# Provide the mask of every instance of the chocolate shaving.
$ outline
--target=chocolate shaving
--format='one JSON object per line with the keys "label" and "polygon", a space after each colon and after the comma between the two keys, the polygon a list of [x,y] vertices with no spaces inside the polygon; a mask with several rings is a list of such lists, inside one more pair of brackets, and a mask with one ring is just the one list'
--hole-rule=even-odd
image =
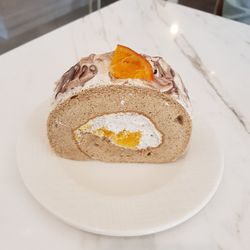
{"label": "chocolate shaving", "polygon": [[79,86],[84,86],[85,83],[91,79],[96,75],[98,71],[96,66],[95,65],[91,65],[88,67],[87,65],[83,65],[81,71],[81,72],[79,76],[80,81]]}
{"label": "chocolate shaving", "polygon": [[164,93],[171,94],[176,93],[178,96],[178,90],[174,82],[173,83],[172,89],[171,87],[168,91],[167,91]]}
{"label": "chocolate shaving", "polygon": [[74,95],[70,97],[70,99],[74,99],[78,97],[78,95]]}
{"label": "chocolate shaving", "polygon": [[55,99],[59,93],[63,93],[70,89],[72,89],[79,86],[84,86],[84,85],[87,81],[91,79],[97,74],[98,70],[96,66],[92,64],[88,67],[88,66],[84,64],[82,68],[78,62],[77,64],[71,67],[68,71],[64,73],[57,85]]}
{"label": "chocolate shaving", "polygon": [[157,85],[161,88],[163,87],[167,89],[165,92],[165,93],[170,94],[176,93],[178,96],[178,89],[174,81],[175,72],[174,72],[170,66],[165,63],[164,62],[161,57],[152,57],[149,59],[153,62],[154,78]]}
{"label": "chocolate shaving", "polygon": [[172,77],[175,77],[175,73],[171,67],[170,68],[170,73]]}
{"label": "chocolate shaving", "polygon": [[67,71],[65,72],[57,84],[56,88],[56,92],[55,99],[59,93],[64,93],[67,89],[67,84],[75,78],[79,72],[80,68],[79,62],[73,66]]}
{"label": "chocolate shaving", "polygon": [[88,66],[87,65],[83,65],[81,69],[81,73],[80,73],[79,78],[80,80],[83,76],[84,78],[84,75],[86,75],[88,68]]}
{"label": "chocolate shaving", "polygon": [[98,73],[97,72],[97,67],[94,65],[90,65],[89,70],[94,74]]}

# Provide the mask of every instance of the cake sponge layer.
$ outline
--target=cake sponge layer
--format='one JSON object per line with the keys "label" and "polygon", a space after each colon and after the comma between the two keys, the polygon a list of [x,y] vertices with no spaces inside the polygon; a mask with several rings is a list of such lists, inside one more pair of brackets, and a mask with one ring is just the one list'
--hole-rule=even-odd
{"label": "cake sponge layer", "polygon": [[[48,136],[51,146],[59,156],[70,159],[79,160],[86,160],[95,159],[110,162],[145,162],[160,163],[173,161],[180,157],[185,151],[190,138],[192,127],[190,116],[180,103],[167,94],[151,89],[132,86],[113,85],[111,86],[102,86],[84,90],[66,100],[55,107],[50,114],[48,120]],[[132,149],[118,146],[111,142],[109,138],[105,137],[101,137],[92,133],[83,133],[80,139],[76,141],[74,131],[90,120],[101,116],[116,113],[136,113],[145,117],[152,123],[162,136],[160,145],[153,147],[148,147],[141,149]]]}

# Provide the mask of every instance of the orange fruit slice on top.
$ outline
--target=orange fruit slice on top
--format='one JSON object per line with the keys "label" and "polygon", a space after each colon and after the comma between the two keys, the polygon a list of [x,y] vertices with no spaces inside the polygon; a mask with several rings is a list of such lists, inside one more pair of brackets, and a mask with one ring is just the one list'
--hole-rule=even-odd
{"label": "orange fruit slice on top", "polygon": [[120,79],[133,78],[141,79],[149,81],[153,80],[153,72],[152,67],[148,61],[147,62],[146,58],[129,48],[118,44],[111,60],[110,71],[111,75],[116,78]]}

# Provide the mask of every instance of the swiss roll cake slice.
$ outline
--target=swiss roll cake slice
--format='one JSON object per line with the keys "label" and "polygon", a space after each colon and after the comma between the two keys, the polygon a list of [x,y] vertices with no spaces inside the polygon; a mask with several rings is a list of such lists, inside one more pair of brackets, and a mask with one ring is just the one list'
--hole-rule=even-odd
{"label": "swiss roll cake slice", "polygon": [[190,112],[191,107],[188,95],[180,77],[161,57],[152,57],[139,54],[124,46],[118,45],[114,52],[98,55],[93,54],[82,59],[65,73],[57,83],[55,91],[55,100],[48,118],[47,127],[49,141],[56,154],[64,158],[79,160],[89,160],[94,159],[109,162],[137,162],[162,163],[176,160],[185,152],[191,135],[192,123]]}

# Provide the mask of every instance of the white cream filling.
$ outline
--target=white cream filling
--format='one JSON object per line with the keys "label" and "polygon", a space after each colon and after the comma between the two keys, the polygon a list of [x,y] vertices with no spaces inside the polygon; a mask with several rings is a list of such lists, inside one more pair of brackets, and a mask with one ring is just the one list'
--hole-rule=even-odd
{"label": "white cream filling", "polygon": [[[138,144],[135,149],[145,149],[149,147],[156,147],[160,145],[162,141],[162,134],[158,131],[154,125],[148,118],[143,115],[137,113],[127,112],[122,113],[113,113],[99,116],[90,120],[85,124],[74,131],[76,136],[79,141],[83,133],[92,133],[99,136],[96,132],[99,129],[105,128],[113,133],[117,134],[123,131],[134,132],[140,132],[140,139]],[[114,141],[110,140],[110,142],[118,146],[122,145],[117,145]]]}
{"label": "white cream filling", "polygon": [[82,90],[86,89],[93,88],[100,86],[107,85],[120,85],[134,86],[146,88],[150,88],[151,87],[143,83],[143,80],[139,79],[129,79],[131,78],[125,79],[117,79],[114,81],[110,81],[108,74],[103,73],[105,74],[98,74],[93,78],[87,82],[85,84],[82,88]]}

